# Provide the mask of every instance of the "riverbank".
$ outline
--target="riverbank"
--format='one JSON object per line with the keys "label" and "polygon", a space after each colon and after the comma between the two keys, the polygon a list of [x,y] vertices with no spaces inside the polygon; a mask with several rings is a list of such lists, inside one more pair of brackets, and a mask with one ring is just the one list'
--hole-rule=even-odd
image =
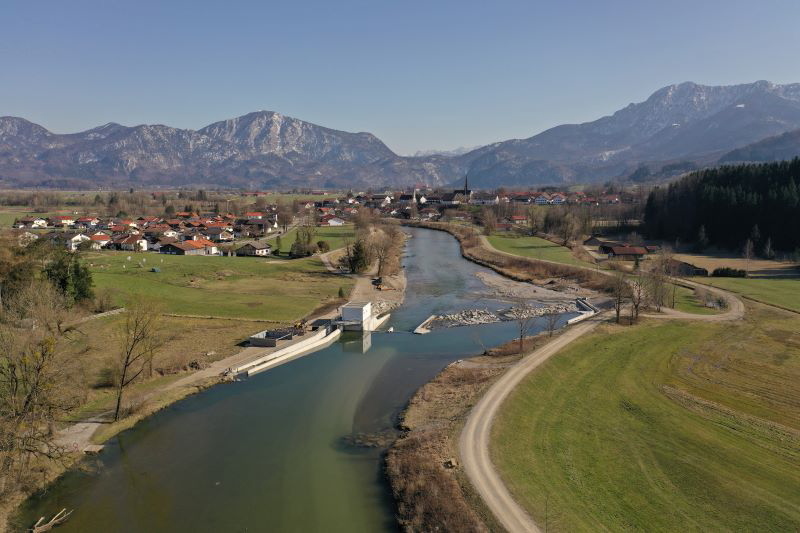
{"label": "riverbank", "polygon": [[559,263],[554,261],[517,256],[493,249],[485,238],[478,234],[475,228],[439,222],[405,222],[408,227],[418,227],[446,232],[454,236],[460,244],[462,257],[490,269],[511,280],[531,283],[558,291],[575,291],[576,287],[601,292],[609,292],[613,280],[610,276],[596,269]]}
{"label": "riverbank", "polygon": [[[453,363],[416,392],[401,416],[400,427],[404,433],[395,441],[386,454],[385,469],[397,506],[398,521],[402,529],[416,531],[444,530],[489,531],[502,529],[468,480],[459,463],[459,438],[467,416],[489,387],[523,356],[518,353],[519,342],[515,340],[490,350],[483,355]],[[567,312],[573,308],[567,302],[578,297],[598,297],[608,286],[608,276],[591,270],[537,259],[517,258],[494,252],[469,228],[439,223],[415,223],[408,225],[447,232],[459,241],[462,257],[494,271],[494,273],[480,272],[475,274],[490,290],[492,296],[514,301],[520,299],[534,299],[549,303],[539,311],[544,315],[549,310]],[[487,323],[502,319],[494,312],[477,313],[477,317],[468,311],[431,319],[431,327],[440,326]],[[531,353],[552,339],[546,333],[524,339],[524,354]]]}
{"label": "riverbank", "polygon": [[[495,519],[471,487],[459,463],[458,439],[468,414],[487,389],[522,357],[517,351],[519,343],[515,340],[489,350],[483,355],[453,362],[416,392],[401,415],[399,426],[403,433],[391,446],[386,455],[386,472],[397,506],[397,520],[404,530],[419,531],[494,531],[500,529]],[[537,349],[550,339],[546,333],[525,339],[524,353]]]}

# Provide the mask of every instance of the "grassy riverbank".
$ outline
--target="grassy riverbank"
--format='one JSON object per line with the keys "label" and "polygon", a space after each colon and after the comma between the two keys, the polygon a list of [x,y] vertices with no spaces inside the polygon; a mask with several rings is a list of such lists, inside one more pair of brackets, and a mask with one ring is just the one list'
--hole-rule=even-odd
{"label": "grassy riverbank", "polygon": [[788,531],[800,527],[800,424],[800,345],[796,342],[800,319],[788,313],[753,304],[742,322],[726,323],[651,322],[632,329],[609,326],[573,344],[526,378],[506,401],[495,423],[491,451],[493,460],[515,498],[548,530],[581,531],[636,529],[659,530],[743,530]]}
{"label": "grassy riverbank", "polygon": [[579,268],[574,265],[558,264],[542,261],[529,257],[501,255],[486,246],[474,228],[439,222],[414,222],[407,225],[448,232],[460,242],[463,257],[491,269],[504,276],[516,281],[539,282],[546,280],[559,279],[576,283],[586,288],[601,291],[609,290],[612,281],[610,277],[594,270]]}

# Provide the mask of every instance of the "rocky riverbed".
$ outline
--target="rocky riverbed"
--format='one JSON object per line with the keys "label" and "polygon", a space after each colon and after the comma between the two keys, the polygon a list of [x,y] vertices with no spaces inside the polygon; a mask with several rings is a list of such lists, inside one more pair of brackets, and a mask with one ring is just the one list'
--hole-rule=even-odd
{"label": "rocky riverbed", "polygon": [[521,317],[525,318],[542,316],[552,314],[559,314],[579,311],[574,302],[564,302],[538,307],[512,307],[494,311],[486,309],[470,309],[436,316],[427,325],[428,329],[444,328],[492,323],[515,320]]}

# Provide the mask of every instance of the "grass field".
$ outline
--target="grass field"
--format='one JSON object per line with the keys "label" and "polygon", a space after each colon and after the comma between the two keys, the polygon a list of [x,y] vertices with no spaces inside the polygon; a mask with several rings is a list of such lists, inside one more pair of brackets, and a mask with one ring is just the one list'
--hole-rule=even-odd
{"label": "grass field", "polygon": [[704,305],[696,298],[693,290],[685,287],[678,286],[677,288],[675,300],[675,309],[684,312],[704,315],[717,314],[719,311],[713,308],[710,308]]}
{"label": "grass field", "polygon": [[493,235],[487,238],[493,246],[499,250],[508,253],[521,256],[552,261],[565,264],[583,266],[595,266],[595,265],[578,259],[574,257],[569,249],[542,238],[529,236],[522,237],[499,235]]}
{"label": "grass field", "polygon": [[[289,261],[244,257],[198,256],[174,256],[163,254],[111,252],[88,255],[96,289],[112,289],[118,304],[124,305],[133,294],[142,294],[162,302],[166,312],[195,315],[252,318],[291,322],[309,313],[321,303],[336,297],[340,286],[348,292],[353,283],[350,279],[330,274],[318,258],[312,258]],[[159,273],[150,272],[152,267],[160,269]]]}
{"label": "grass field", "polygon": [[[161,317],[160,322],[167,342],[158,350],[153,369],[162,369],[166,375],[134,383],[126,393],[128,398],[133,400],[137,397],[164,386],[186,375],[185,373],[173,373],[194,361],[204,364],[232,355],[242,349],[236,345],[256,331],[263,328],[263,324],[230,320],[213,320],[176,317]],[[81,407],[70,415],[70,420],[80,420],[109,411],[114,407],[115,396],[113,388],[98,386],[114,363],[119,349],[118,335],[124,316],[112,316],[84,322],[77,327],[79,334],[70,334],[68,346],[73,358],[82,368],[81,375],[84,381],[81,385],[86,391],[85,401]]]}
{"label": "grass field", "polygon": [[[354,226],[350,225],[335,227],[315,227],[314,243],[322,240],[327,241],[330,246],[331,250],[344,247],[347,239],[353,239],[355,235],[355,231]],[[296,238],[297,229],[294,229],[281,236],[281,243],[280,252],[284,255],[288,254]],[[274,246],[274,239],[272,243]]]}
{"label": "grass field", "polygon": [[632,330],[609,326],[567,348],[525,379],[504,404],[494,427],[491,454],[512,493],[547,531],[796,531],[800,526],[800,397],[800,317],[752,303],[744,322],[733,324],[667,322],[643,324]]}
{"label": "grass field", "polygon": [[675,254],[675,258],[705,269],[710,273],[717,268],[727,267],[737,269],[748,270],[751,275],[764,276],[771,276],[799,274],[796,262],[787,261],[769,260],[757,258],[746,260],[739,255],[725,254],[721,253],[715,254],[680,254]]}
{"label": "grass field", "polygon": [[692,278],[696,281],[735,292],[761,302],[780,306],[800,312],[800,278],[709,278],[703,277],[701,278]]}
{"label": "grass field", "polygon": [[0,206],[0,229],[11,227],[11,226],[15,220],[29,216],[34,216],[46,218],[56,214],[66,214],[72,212],[66,209],[43,212],[37,212],[29,206]]}

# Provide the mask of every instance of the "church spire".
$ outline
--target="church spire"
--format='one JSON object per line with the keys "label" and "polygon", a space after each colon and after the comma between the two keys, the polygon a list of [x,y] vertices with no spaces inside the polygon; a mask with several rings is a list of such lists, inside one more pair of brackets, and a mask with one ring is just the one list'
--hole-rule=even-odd
{"label": "church spire", "polygon": [[468,188],[468,176],[469,175],[465,174],[464,191],[464,196],[467,197],[469,189]]}

